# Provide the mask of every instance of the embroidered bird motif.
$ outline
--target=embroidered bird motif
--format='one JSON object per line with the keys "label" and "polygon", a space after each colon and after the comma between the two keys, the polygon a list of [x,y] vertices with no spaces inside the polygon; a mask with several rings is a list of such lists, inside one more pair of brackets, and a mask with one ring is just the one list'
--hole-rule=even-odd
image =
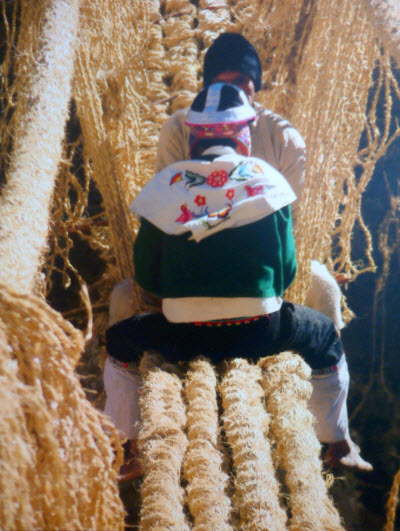
{"label": "embroidered bird motif", "polygon": [[182,179],[182,172],[180,172],[176,174],[171,178],[169,185],[171,186],[177,182],[180,182]]}
{"label": "embroidered bird motif", "polygon": [[194,217],[193,213],[188,209],[186,204],[180,206],[182,213],[175,221],[175,222],[182,223],[182,224],[187,222],[193,219]]}
{"label": "embroidered bird motif", "polygon": [[261,194],[263,191],[263,186],[261,185],[253,187],[246,185],[245,189],[247,193],[248,197],[252,197]]}
{"label": "embroidered bird motif", "polygon": [[253,172],[258,173],[263,173],[263,171],[261,167],[257,164],[255,164],[252,169]]}
{"label": "embroidered bird motif", "polygon": [[209,218],[215,218],[224,219],[228,216],[231,209],[232,209],[232,205],[227,205],[225,208],[217,212],[214,212],[208,215]]}

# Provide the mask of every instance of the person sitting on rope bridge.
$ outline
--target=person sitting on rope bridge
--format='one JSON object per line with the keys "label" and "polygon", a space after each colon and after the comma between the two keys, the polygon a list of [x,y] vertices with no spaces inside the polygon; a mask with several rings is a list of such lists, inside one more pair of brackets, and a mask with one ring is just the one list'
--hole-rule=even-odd
{"label": "person sitting on rope bridge", "polygon": [[[256,113],[256,119],[250,124],[251,140],[251,155],[266,161],[283,175],[289,183],[297,196],[296,200],[292,205],[292,215],[295,235],[296,233],[296,219],[298,214],[305,178],[306,147],[303,139],[297,130],[285,119],[255,102],[255,96],[262,86],[262,67],[257,51],[249,41],[240,34],[227,32],[219,35],[207,51],[204,58],[204,89],[216,82],[225,82],[236,85],[245,92]],[[341,310],[341,289],[324,264],[311,260],[311,286],[306,300],[306,304],[324,313],[334,321],[337,331],[344,327]],[[185,124],[188,109],[180,109],[167,119],[161,130],[159,138],[156,159],[156,172],[161,171],[170,164],[190,158],[189,147],[190,128]],[[131,279],[125,279],[114,287],[110,302],[110,324],[131,316],[140,305]],[[156,306],[151,298],[147,294],[142,302]],[[343,274],[337,277],[342,282],[348,281]]]}
{"label": "person sitting on rope bridge", "polygon": [[[318,311],[283,300],[281,296],[293,281],[296,271],[295,247],[292,232],[291,205],[296,199],[295,193],[282,175],[264,160],[249,156],[251,144],[250,123],[257,116],[243,91],[234,85],[217,83],[202,91],[195,99],[185,119],[191,131],[189,139],[191,160],[173,163],[157,174],[143,189],[132,203],[131,210],[142,220],[134,248],[136,281],[142,289],[162,299],[162,311],[138,315],[116,323],[106,332],[108,356],[105,374],[105,385],[110,412],[118,410],[123,399],[123,378],[130,379],[129,385],[140,386],[140,376],[133,371],[145,350],[156,350],[169,362],[187,361],[198,355],[206,355],[214,364],[229,358],[244,357],[255,362],[260,358],[288,350],[298,352],[312,368],[313,395],[309,405],[317,420],[317,434],[320,440],[329,444],[324,459],[332,465],[345,465],[371,471],[371,465],[362,459],[349,434],[346,402],[349,378],[342,342],[331,319]],[[140,422],[137,402],[130,413],[129,423]]]}
{"label": "person sitting on rope bridge", "polygon": [[[281,173],[287,180],[298,197],[291,205],[294,229],[296,234],[296,220],[305,180],[305,143],[298,131],[285,119],[255,102],[255,93],[261,89],[262,71],[260,60],[256,50],[242,35],[235,33],[222,33],[212,44],[205,55],[204,62],[204,88],[208,87],[215,82],[227,82],[240,87],[246,94],[257,115],[250,125],[251,139],[251,154],[267,162]],[[341,311],[341,292],[338,284],[324,264],[311,260],[311,285],[305,304],[322,312],[332,319],[338,331],[344,326]],[[190,128],[185,123],[188,108],[177,111],[166,121],[161,130],[158,145],[156,160],[156,172],[161,171],[170,164],[190,158],[189,145]],[[109,325],[131,316],[145,307],[160,310],[158,303],[150,294],[144,294],[132,279],[125,279],[114,287],[110,298]],[[107,400],[105,410],[130,439],[135,435],[135,429],[125,419],[129,417],[124,410],[134,406],[116,406],[114,402]],[[116,372],[114,380],[119,381],[120,376],[116,367],[107,367],[107,380],[112,381],[112,371]],[[129,381],[125,380],[125,393],[135,396],[137,386],[129,387]]]}
{"label": "person sitting on rope bridge", "polygon": [[[256,113],[256,118],[250,126],[252,144],[251,155],[266,161],[284,176],[298,197],[292,206],[293,229],[296,237],[296,223],[305,182],[306,164],[306,145],[299,132],[287,120],[256,102],[255,95],[262,87],[262,67],[257,51],[249,41],[240,34],[227,32],[219,35],[204,55],[203,75],[204,89],[216,82],[224,82],[236,85],[245,92]],[[307,295],[306,304],[328,315],[334,322],[338,331],[344,327],[341,309],[341,290],[336,280],[329,272],[326,266],[315,260],[311,260],[311,285]],[[163,125],[159,138],[156,159],[156,172],[160,171],[170,164],[189,158],[189,140],[190,129],[185,122],[188,109],[181,109],[172,114]],[[348,280],[345,275],[338,275],[337,279],[344,283]],[[117,299],[116,292],[113,300]]]}

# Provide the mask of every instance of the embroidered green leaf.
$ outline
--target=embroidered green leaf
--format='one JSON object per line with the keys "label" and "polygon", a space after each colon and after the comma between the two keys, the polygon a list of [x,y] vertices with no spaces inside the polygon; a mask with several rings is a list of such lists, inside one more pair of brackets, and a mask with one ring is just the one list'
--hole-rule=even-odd
{"label": "embroidered green leaf", "polygon": [[239,163],[230,173],[228,177],[232,180],[239,181],[245,181],[252,177],[252,176],[248,171],[248,165],[246,161]]}
{"label": "embroidered green leaf", "polygon": [[186,170],[185,173],[185,178],[187,181],[185,186],[189,188],[195,186],[199,186],[205,183],[207,178],[199,174]]}

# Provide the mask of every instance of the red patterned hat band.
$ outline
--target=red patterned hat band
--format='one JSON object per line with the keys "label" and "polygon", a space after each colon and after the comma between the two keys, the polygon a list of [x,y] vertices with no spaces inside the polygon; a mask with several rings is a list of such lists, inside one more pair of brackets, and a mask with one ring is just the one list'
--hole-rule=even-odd
{"label": "red patterned hat band", "polygon": [[239,132],[234,139],[237,145],[236,152],[241,155],[250,156],[251,148],[251,140],[250,127],[244,127]]}
{"label": "red patterned hat band", "polygon": [[228,123],[224,123],[205,125],[196,125],[190,126],[191,132],[192,135],[199,138],[230,138],[238,136],[242,130],[247,128],[249,122],[245,121],[246,122]]}
{"label": "red patterned hat band", "polygon": [[[197,146],[203,139],[214,139],[213,144],[218,145],[218,138],[229,138],[236,144],[235,150],[239,155],[250,156],[251,148],[251,139],[250,128],[247,123],[246,124],[242,124],[240,128],[236,130],[236,134],[222,134],[223,130],[219,129],[218,134],[216,129],[209,129],[208,134],[198,135],[198,131],[194,132],[195,127],[191,129],[189,140],[190,149],[192,158]],[[204,126],[199,126],[195,129],[204,129]],[[233,124],[220,124],[230,126]],[[232,133],[234,129],[230,129]]]}

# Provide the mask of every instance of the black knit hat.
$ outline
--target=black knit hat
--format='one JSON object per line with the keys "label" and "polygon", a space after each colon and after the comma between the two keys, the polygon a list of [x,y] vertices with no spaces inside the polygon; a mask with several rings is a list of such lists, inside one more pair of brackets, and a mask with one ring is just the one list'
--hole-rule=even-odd
{"label": "black knit hat", "polygon": [[253,80],[256,92],[261,89],[261,77],[262,71],[259,57],[253,45],[240,34],[227,32],[220,35],[213,43],[206,53],[204,60],[204,87],[207,88],[218,74],[228,71],[237,71],[249,76]]}

